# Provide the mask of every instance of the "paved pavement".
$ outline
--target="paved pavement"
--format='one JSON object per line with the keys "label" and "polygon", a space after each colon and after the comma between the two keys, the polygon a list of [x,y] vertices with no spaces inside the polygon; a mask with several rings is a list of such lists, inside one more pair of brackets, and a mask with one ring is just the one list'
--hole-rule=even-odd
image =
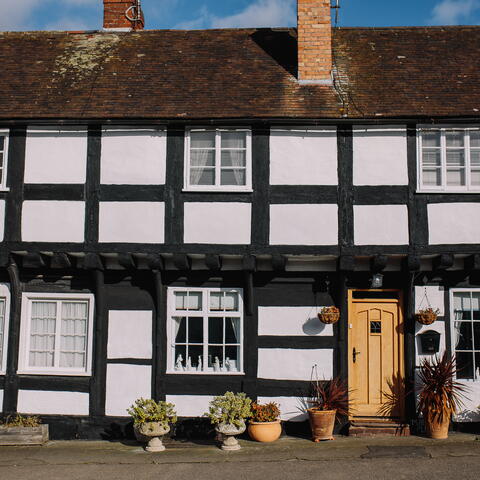
{"label": "paved pavement", "polygon": [[358,439],[358,438],[341,437],[332,442],[314,443],[306,439],[292,438],[283,438],[272,444],[261,444],[241,439],[242,450],[235,452],[223,452],[214,445],[200,445],[181,443],[168,444],[165,452],[153,454],[147,453],[136,443],[74,441],[70,442],[52,442],[42,447],[0,447],[0,479],[62,480],[105,479],[155,479],[198,480],[229,477],[248,480],[323,478],[331,480],[352,478],[357,479],[440,479],[478,480],[480,469],[480,436],[461,434],[451,434],[449,440],[437,441],[419,437],[394,438],[384,437]]}

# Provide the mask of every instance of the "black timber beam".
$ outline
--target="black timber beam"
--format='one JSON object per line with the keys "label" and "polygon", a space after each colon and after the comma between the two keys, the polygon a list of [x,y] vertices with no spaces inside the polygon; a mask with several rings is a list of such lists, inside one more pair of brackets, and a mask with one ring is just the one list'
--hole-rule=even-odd
{"label": "black timber beam", "polygon": [[222,260],[220,256],[219,255],[211,254],[207,254],[205,257],[205,263],[207,268],[212,271],[220,271],[222,267]]}
{"label": "black timber beam", "polygon": [[415,272],[420,271],[421,266],[421,262],[419,257],[415,255],[409,255],[403,260],[404,270],[405,270],[409,272]]}
{"label": "black timber beam", "polygon": [[242,269],[247,272],[255,272],[256,270],[256,257],[252,255],[244,255],[242,259]]}
{"label": "black timber beam", "polygon": [[378,273],[382,271],[386,268],[388,261],[388,256],[384,255],[376,255],[371,258],[370,265],[371,271],[375,273]]}
{"label": "black timber beam", "polygon": [[355,265],[355,257],[350,255],[343,255],[339,257],[338,262],[338,270],[342,272],[350,272],[354,271]]}
{"label": "black timber beam", "polygon": [[464,265],[466,270],[471,271],[479,271],[480,269],[480,256],[479,254],[475,254],[465,258]]}
{"label": "black timber beam", "polygon": [[433,259],[432,266],[432,267],[434,271],[447,269],[453,266],[454,262],[454,255],[452,254],[441,254]]}
{"label": "black timber beam", "polygon": [[179,270],[184,271],[191,270],[191,261],[189,257],[185,254],[174,254],[173,257],[173,263],[176,269]]}
{"label": "black timber beam", "polygon": [[147,260],[148,269],[158,271],[163,271],[165,268],[164,260],[162,256],[159,254],[150,254],[146,256]]}
{"label": "black timber beam", "polygon": [[133,270],[137,268],[137,265],[133,256],[131,253],[119,253],[118,256],[118,262],[120,266],[127,270]]}
{"label": "black timber beam", "polygon": [[284,272],[286,268],[287,260],[285,256],[277,254],[274,254],[271,259],[272,263],[272,267],[274,271],[280,272]]}

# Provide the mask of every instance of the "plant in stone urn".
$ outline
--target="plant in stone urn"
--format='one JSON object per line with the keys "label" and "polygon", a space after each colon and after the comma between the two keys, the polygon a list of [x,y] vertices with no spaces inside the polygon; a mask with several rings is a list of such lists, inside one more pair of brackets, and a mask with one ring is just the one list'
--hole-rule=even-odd
{"label": "plant in stone urn", "polygon": [[245,420],[251,416],[251,399],[247,397],[245,393],[238,393],[226,392],[224,395],[215,397],[210,403],[209,410],[205,415],[209,417],[217,432],[222,434],[223,442],[221,448],[226,451],[238,450],[241,448],[235,436],[243,433],[246,428]]}
{"label": "plant in stone urn", "polygon": [[148,444],[145,449],[149,452],[157,452],[164,451],[165,447],[162,442],[161,438],[170,431],[170,424],[176,423],[177,419],[176,413],[173,404],[162,401],[157,402],[152,399],[139,398],[135,402],[127,411],[134,421],[134,429],[137,436],[149,439]]}

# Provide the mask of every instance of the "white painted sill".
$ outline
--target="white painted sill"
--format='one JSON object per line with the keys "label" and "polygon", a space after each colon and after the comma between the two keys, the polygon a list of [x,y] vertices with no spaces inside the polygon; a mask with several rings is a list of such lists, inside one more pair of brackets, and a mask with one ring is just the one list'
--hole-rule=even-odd
{"label": "white painted sill", "polygon": [[207,376],[205,375],[212,376],[243,376],[246,374],[243,372],[208,372],[186,371],[182,371],[184,372],[176,371],[167,371],[166,374],[169,375],[190,375]]}
{"label": "white painted sill", "polygon": [[480,194],[480,189],[478,190],[432,190],[418,189],[417,188],[416,193],[421,194],[437,194],[441,195],[456,194]]}
{"label": "white painted sill", "polygon": [[92,376],[91,372],[66,371],[56,370],[43,371],[39,370],[18,370],[16,375],[33,375],[56,376],[63,376],[86,377],[90,377]]}
{"label": "white painted sill", "polygon": [[189,193],[195,192],[202,193],[253,193],[253,189],[249,188],[243,189],[226,189],[198,188],[194,188],[196,189],[188,188],[184,188],[183,187],[182,192]]}
{"label": "white painted sill", "polygon": [[9,192],[10,190],[10,188],[8,187],[0,187],[0,193],[3,192]]}

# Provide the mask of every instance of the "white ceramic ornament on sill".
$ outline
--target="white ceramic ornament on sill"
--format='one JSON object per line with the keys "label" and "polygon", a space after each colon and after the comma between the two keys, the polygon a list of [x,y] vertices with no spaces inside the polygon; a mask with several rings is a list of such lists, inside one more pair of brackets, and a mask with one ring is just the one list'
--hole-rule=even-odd
{"label": "white ceramic ornament on sill", "polygon": [[202,358],[200,354],[198,357],[198,360],[197,371],[202,371],[203,369]]}
{"label": "white ceramic ornament on sill", "polygon": [[179,354],[176,361],[175,367],[175,371],[182,371],[184,370],[183,365],[183,358],[181,354]]}

